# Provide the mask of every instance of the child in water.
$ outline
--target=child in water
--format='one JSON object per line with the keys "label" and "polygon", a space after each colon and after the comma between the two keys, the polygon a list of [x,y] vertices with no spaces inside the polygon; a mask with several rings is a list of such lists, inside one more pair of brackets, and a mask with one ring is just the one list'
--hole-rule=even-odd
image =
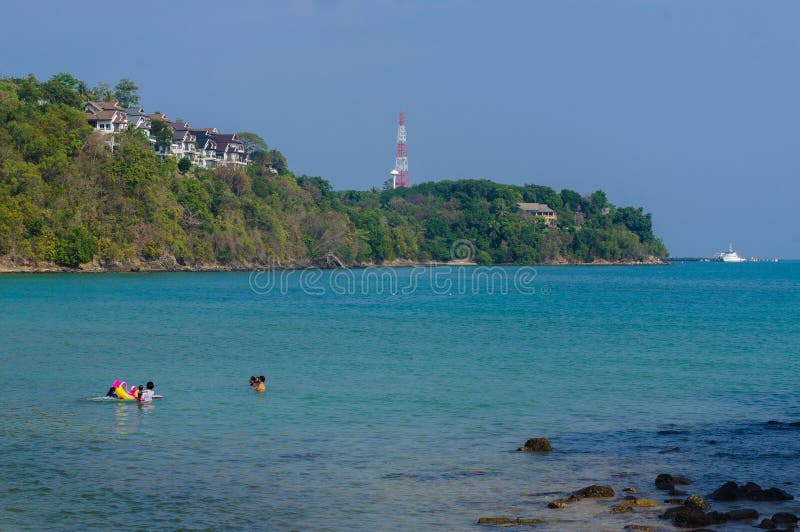
{"label": "child in water", "polygon": [[256,384],[255,391],[260,392],[265,392],[266,390],[265,380],[265,376],[261,376],[260,375],[256,381]]}

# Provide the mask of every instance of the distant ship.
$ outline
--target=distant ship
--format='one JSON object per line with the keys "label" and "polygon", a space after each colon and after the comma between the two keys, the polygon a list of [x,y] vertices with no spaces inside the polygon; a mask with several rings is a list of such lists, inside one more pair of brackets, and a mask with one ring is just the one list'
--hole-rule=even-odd
{"label": "distant ship", "polygon": [[748,260],[740,256],[735,252],[731,243],[727,252],[722,252],[717,255],[715,259],[722,262],[728,262],[735,263],[744,262]]}

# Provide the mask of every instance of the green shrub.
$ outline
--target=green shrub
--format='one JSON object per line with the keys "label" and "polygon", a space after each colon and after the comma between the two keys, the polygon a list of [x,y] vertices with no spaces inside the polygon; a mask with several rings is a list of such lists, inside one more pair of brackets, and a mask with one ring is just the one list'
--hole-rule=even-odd
{"label": "green shrub", "polygon": [[71,230],[67,238],[60,241],[56,246],[54,258],[54,262],[59,265],[75,268],[81,264],[91,261],[97,245],[96,239],[91,234],[86,227],[80,226]]}

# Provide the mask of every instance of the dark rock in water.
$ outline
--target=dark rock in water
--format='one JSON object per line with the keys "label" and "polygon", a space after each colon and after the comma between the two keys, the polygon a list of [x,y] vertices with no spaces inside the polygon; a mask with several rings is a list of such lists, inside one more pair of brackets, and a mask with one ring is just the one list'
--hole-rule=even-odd
{"label": "dark rock in water", "polygon": [[518,451],[535,452],[549,452],[553,450],[553,448],[549,441],[545,438],[532,438],[528,439],[522,447],[518,448]]}
{"label": "dark rock in water", "polygon": [[698,508],[702,510],[706,510],[710,509],[710,504],[705,501],[702,497],[695,495],[691,495],[684,501],[684,505],[689,506],[693,506]]}
{"label": "dark rock in water", "polygon": [[708,440],[707,440],[706,444],[707,443],[711,445],[715,445],[717,442],[716,440],[712,439]]}
{"label": "dark rock in water", "polygon": [[671,519],[676,526],[682,528],[699,527],[723,523],[726,519],[725,516],[716,512],[710,512],[706,513],[694,506],[681,506],[668,509],[660,516],[665,519]]}
{"label": "dark rock in water", "polygon": [[687,492],[683,490],[673,489],[669,491],[669,495],[674,496],[683,496],[687,495]]}
{"label": "dark rock in water", "polygon": [[668,474],[659,474],[655,480],[655,485],[658,489],[667,490],[674,490],[674,481],[672,475]]}
{"label": "dark rock in water", "polygon": [[770,425],[782,425],[783,423],[783,422],[775,420],[770,420],[765,424]]}
{"label": "dark rock in water", "polygon": [[773,515],[771,519],[774,523],[787,524],[794,524],[798,523],[798,516],[792,513],[786,512],[781,512]]}
{"label": "dark rock in water", "polygon": [[759,513],[754,509],[737,509],[727,512],[724,514],[728,520],[745,520],[756,519],[759,517]]}
{"label": "dark rock in water", "polygon": [[724,501],[734,501],[738,499],[747,499],[755,501],[770,501],[770,502],[791,500],[795,499],[792,495],[778,488],[774,487],[764,490],[757,483],[749,482],[739,487],[735,482],[729,481],[724,484],[712,493],[709,497],[715,500]]}
{"label": "dark rock in water", "polygon": [[709,495],[709,498],[719,501],[735,501],[739,496],[739,487],[735,482],[729,481],[726,482],[716,490]]}
{"label": "dark rock in water", "polygon": [[585,498],[604,498],[616,496],[612,487],[608,486],[592,485],[581,489],[575,492],[574,495]]}
{"label": "dark rock in water", "polygon": [[625,500],[620,502],[618,506],[629,507],[655,507],[661,505],[656,501],[645,498],[633,498],[635,499]]}
{"label": "dark rock in water", "polygon": [[782,501],[793,500],[794,496],[776,487],[772,487],[755,493],[750,497],[753,501]]}
{"label": "dark rock in water", "polygon": [[793,422],[789,423],[789,426],[796,427],[800,427],[800,422]]}
{"label": "dark rock in water", "polygon": [[663,430],[657,431],[658,436],[659,435],[675,435],[688,434],[688,431],[684,430],[681,430],[669,429],[667,430]]}
{"label": "dark rock in water", "polygon": [[676,504],[681,505],[685,503],[685,499],[673,498],[669,498],[671,499],[666,499],[664,502],[667,504]]}
{"label": "dark rock in water", "polygon": [[767,529],[771,529],[775,528],[776,525],[772,520],[768,519],[763,519],[759,525],[758,524],[758,528]]}
{"label": "dark rock in water", "polygon": [[558,499],[550,502],[548,505],[549,508],[565,508],[571,503],[577,502],[581,499],[573,494],[566,498]]}
{"label": "dark rock in water", "polygon": [[623,492],[630,493],[637,493],[637,491],[635,488],[631,487],[627,487],[623,489]]}
{"label": "dark rock in water", "polygon": [[633,508],[630,506],[624,506],[616,505],[611,507],[610,507],[609,511],[613,514],[625,513],[632,512]]}
{"label": "dark rock in water", "polygon": [[723,513],[716,511],[710,511],[705,514],[707,518],[713,520],[715,524],[719,524],[724,523],[727,519],[727,515]]}
{"label": "dark rock in water", "polygon": [[746,498],[751,494],[757,493],[763,490],[762,489],[761,486],[754,482],[748,482],[740,487],[740,493],[743,493]]}
{"label": "dark rock in water", "polygon": [[533,525],[543,523],[544,521],[540,519],[528,518],[498,517],[483,517],[478,519],[478,524],[506,526],[515,525]]}
{"label": "dark rock in water", "polygon": [[660,455],[661,454],[665,454],[669,453],[680,452],[682,448],[678,447],[672,447],[674,448],[666,449],[658,451]]}
{"label": "dark rock in water", "polygon": [[655,478],[655,486],[660,489],[667,490],[674,490],[676,485],[688,485],[693,483],[688,477],[682,475],[660,474]]}

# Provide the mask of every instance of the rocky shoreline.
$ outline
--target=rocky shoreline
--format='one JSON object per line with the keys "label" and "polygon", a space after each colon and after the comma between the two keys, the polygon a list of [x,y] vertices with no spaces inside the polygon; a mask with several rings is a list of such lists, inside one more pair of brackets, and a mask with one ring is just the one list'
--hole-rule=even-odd
{"label": "rocky shoreline", "polygon": [[[139,260],[126,263],[107,263],[96,261],[73,268],[59,266],[53,263],[19,264],[9,260],[0,260],[0,274],[24,273],[28,274],[51,273],[162,273],[241,272],[264,270],[287,271],[313,268],[332,269],[336,267],[322,262],[298,261],[285,261],[281,263],[233,263],[229,264],[203,263],[188,265],[178,263],[174,258],[154,261],[145,261]],[[351,269],[405,267],[478,266],[474,261],[423,262],[407,260],[394,260],[381,263],[356,263],[344,266]],[[641,261],[615,262],[599,261],[590,263],[542,263],[531,266],[538,267],[563,266],[667,266],[671,264],[664,261]],[[513,264],[500,264],[487,267],[515,266]]]}
{"label": "rocky shoreline", "polygon": [[[786,503],[796,500],[794,495],[778,487],[765,488],[751,481],[740,484],[729,480],[704,496],[698,494],[693,480],[683,474],[659,473],[647,490],[624,485],[621,490],[607,484],[593,484],[580,488],[548,502],[536,516],[480,516],[475,524],[496,527],[537,527],[541,525],[549,529],[575,529],[568,526],[563,528],[562,513],[581,505],[583,500],[591,500],[606,506],[608,514],[624,514],[630,516],[629,523],[622,525],[623,529],[650,532],[675,528],[692,530],[696,532],[727,529],[734,523],[753,528],[772,532],[797,529],[800,519],[796,506],[785,507]],[[529,438],[517,451],[542,456],[548,455],[556,449],[546,437]],[[606,529],[607,526],[584,523],[582,530]],[[769,421],[767,425],[784,425],[780,422]],[[800,423],[790,423],[786,426],[800,426]],[[712,508],[716,503],[720,509]]]}

